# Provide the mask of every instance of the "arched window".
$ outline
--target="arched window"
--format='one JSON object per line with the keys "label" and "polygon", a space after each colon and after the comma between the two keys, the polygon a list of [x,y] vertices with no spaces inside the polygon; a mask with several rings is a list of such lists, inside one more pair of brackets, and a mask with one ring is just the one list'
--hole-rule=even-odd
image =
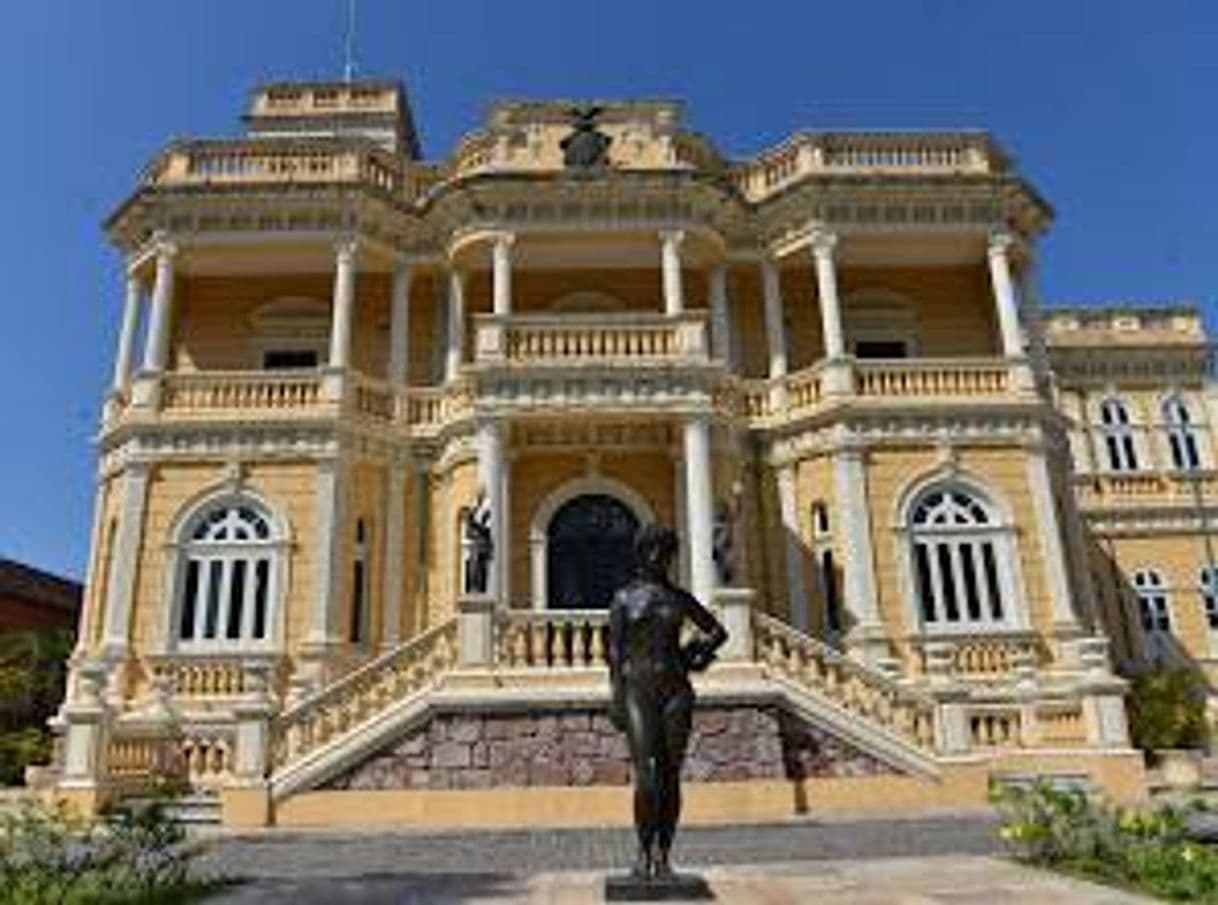
{"label": "arched window", "polygon": [[844,629],[833,547],[833,542],[827,505],[823,500],[812,503],[811,514],[814,558],[817,582],[823,598],[825,621],[825,636],[831,642],[835,641]]}
{"label": "arched window", "polygon": [[1172,622],[1167,590],[1159,571],[1152,568],[1136,570],[1131,579],[1138,602],[1140,616],[1143,629],[1148,636],[1165,635],[1172,631]]}
{"label": "arched window", "polygon": [[1100,406],[1100,426],[1108,467],[1111,471],[1133,471],[1139,469],[1130,414],[1128,407],[1123,400],[1110,398],[1103,401]]}
{"label": "arched window", "polygon": [[184,648],[229,648],[246,644],[265,644],[271,640],[276,576],[276,557],[280,555],[269,517],[252,501],[238,499],[216,504],[204,510],[189,523],[181,553],[178,612],[178,642]]}
{"label": "arched window", "polygon": [[1176,394],[1165,399],[1162,405],[1164,425],[1167,436],[1173,468],[1181,470],[1192,470],[1200,467],[1199,448],[1190,412],[1183,399]]}
{"label": "arched window", "polygon": [[1212,631],[1218,631],[1218,566],[1210,565],[1201,568],[1199,575],[1199,591],[1208,628]]}
{"label": "arched window", "polygon": [[973,491],[957,486],[934,486],[916,498],[909,511],[908,520],[913,576],[920,617],[925,628],[934,630],[969,629],[980,627],[1000,627],[1013,625],[1014,585],[1012,574],[1013,548],[1008,529],[1001,525],[991,507]]}

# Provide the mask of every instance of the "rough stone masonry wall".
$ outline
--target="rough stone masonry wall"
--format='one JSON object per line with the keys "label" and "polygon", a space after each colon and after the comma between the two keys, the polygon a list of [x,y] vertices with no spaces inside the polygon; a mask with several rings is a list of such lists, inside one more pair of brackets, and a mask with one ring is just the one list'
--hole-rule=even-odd
{"label": "rough stone masonry wall", "polygon": [[[612,726],[602,710],[553,710],[519,714],[437,715],[426,724],[325,785],[330,789],[437,789],[515,786],[579,786],[624,784],[630,781],[630,763],[624,735]],[[869,775],[893,772],[890,767],[774,705],[699,708],[696,712],[683,776],[689,780],[712,781]]]}

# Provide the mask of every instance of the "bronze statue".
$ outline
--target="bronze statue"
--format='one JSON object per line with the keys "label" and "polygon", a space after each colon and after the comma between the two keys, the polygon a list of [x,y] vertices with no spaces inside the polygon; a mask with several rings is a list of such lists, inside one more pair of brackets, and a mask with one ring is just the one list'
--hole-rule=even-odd
{"label": "bronze statue", "polygon": [[588,169],[603,166],[606,162],[608,147],[613,139],[596,128],[596,118],[604,111],[602,107],[575,108],[569,111],[572,121],[573,131],[561,140],[560,146],[564,153],[564,165],[569,168]]}
{"label": "bronze statue", "polygon": [[489,586],[490,567],[494,553],[494,540],[491,528],[491,510],[485,494],[480,493],[475,505],[466,510],[464,517],[464,532],[466,544],[466,558],[464,572],[464,590],[468,593],[487,593]]}
{"label": "bronze statue", "polygon": [[[695,697],[688,674],[708,667],[728,634],[714,615],[688,592],[674,585],[667,574],[678,545],[673,530],[649,523],[639,530],[635,542],[637,577],[616,592],[610,610],[608,655],[612,688],[611,721],[627,734],[635,781],[634,815],[639,848],[632,875],[635,881],[664,882],[673,877],[669,856],[681,808],[680,775],[690,731]],[[699,631],[696,636],[682,645],[682,628],[688,619]]]}

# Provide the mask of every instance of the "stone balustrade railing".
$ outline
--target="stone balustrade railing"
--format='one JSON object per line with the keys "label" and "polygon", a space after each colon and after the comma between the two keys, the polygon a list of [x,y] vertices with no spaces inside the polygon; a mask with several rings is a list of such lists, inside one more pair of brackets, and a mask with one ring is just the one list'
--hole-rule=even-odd
{"label": "stone balustrade railing", "polygon": [[696,312],[673,316],[651,313],[606,315],[592,314],[481,315],[476,318],[475,360],[479,363],[535,366],[584,364],[635,365],[657,362],[705,362],[708,354],[705,316]]}
{"label": "stone balustrade railing", "polygon": [[1218,472],[1211,470],[1200,470],[1193,472],[1167,471],[1153,471],[1077,474],[1074,479],[1080,503],[1082,507],[1125,504],[1138,505],[1150,500],[1171,501],[1182,504],[1210,503],[1218,498]]}
{"label": "stone balustrade railing", "polygon": [[249,693],[252,689],[249,684],[250,666],[257,665],[270,677],[273,685],[278,685],[284,661],[282,657],[273,655],[215,653],[217,654],[179,654],[151,656],[147,658],[147,670],[152,678],[153,684],[174,699],[190,699],[235,697]]}
{"label": "stone balustrade railing", "polygon": [[1005,395],[1011,387],[1009,366],[996,359],[910,359],[897,361],[857,361],[854,366],[856,395],[863,397],[919,397],[923,398],[997,396]]}
{"label": "stone balustrade railing", "polygon": [[858,173],[875,174],[984,174],[1004,171],[1007,161],[983,133],[800,133],[779,146],[731,166],[731,176],[738,189],[750,200],[759,200],[806,176],[821,174]]}
{"label": "stone balustrade railing", "polygon": [[377,715],[392,703],[413,695],[429,687],[437,677],[455,664],[457,655],[457,621],[453,619],[435,627],[349,673],[324,689],[289,707],[281,713],[274,726],[271,747],[272,766],[281,767],[304,756],[333,738]]}
{"label": "stone balustrade railing", "polygon": [[754,612],[753,631],[756,660],[797,685],[805,687],[848,712],[874,721],[918,748],[932,752],[935,747],[935,702],[899,685],[889,677],[855,660],[769,616]]}
{"label": "stone balustrade railing", "polygon": [[608,627],[606,610],[550,610],[546,611],[510,611],[499,617],[496,633],[496,661],[507,668],[564,669],[583,667],[604,668]]}
{"label": "stone balustrade railing", "polygon": [[323,402],[322,377],[317,371],[206,371],[202,372],[169,372],[162,377],[161,409],[172,411],[189,410],[202,413],[259,410],[283,412],[313,408]]}
{"label": "stone balustrade railing", "polygon": [[145,176],[144,184],[164,187],[239,184],[357,184],[394,194],[402,190],[402,178],[399,166],[393,155],[365,141],[336,141],[229,139],[182,142],[171,146],[155,159]]}
{"label": "stone balustrade railing", "polygon": [[1035,670],[1042,665],[1044,658],[1043,645],[1033,632],[1006,634],[965,635],[958,638],[912,639],[910,643],[917,656],[916,666],[922,675],[937,673],[968,681],[1009,680],[1022,670]]}

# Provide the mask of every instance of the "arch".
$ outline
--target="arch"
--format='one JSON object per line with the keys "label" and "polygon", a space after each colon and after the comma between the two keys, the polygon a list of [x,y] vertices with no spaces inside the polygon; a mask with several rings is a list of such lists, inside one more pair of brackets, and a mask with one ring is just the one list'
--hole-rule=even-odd
{"label": "arch", "polygon": [[533,607],[538,610],[547,609],[548,593],[547,573],[549,546],[549,526],[554,517],[563,506],[580,496],[599,495],[612,497],[626,506],[641,524],[654,521],[653,509],[644,497],[625,483],[602,475],[592,474],[571,480],[554,489],[538,504],[530,524],[529,538],[530,548],[530,584]]}
{"label": "arch", "polygon": [[1026,627],[1027,616],[1019,569],[1015,532],[1008,511],[994,502],[995,498],[981,482],[963,477],[959,472],[947,469],[906,487],[898,502],[897,534],[904,571],[903,580],[910,624],[927,634],[978,631],[1007,631]]}
{"label": "arch", "polygon": [[1199,442],[1191,410],[1185,398],[1178,391],[1170,393],[1161,400],[1160,406],[1172,467],[1179,470],[1194,470],[1202,466]]}
{"label": "arch", "polygon": [[1134,423],[1129,404],[1122,397],[1109,395],[1098,403],[1099,429],[1101,444],[1105,452],[1105,460],[1109,471],[1136,471],[1139,467],[1139,456],[1133,427]]}
{"label": "arch", "polygon": [[1154,566],[1143,566],[1132,571],[1130,581],[1136,601],[1144,646],[1145,657],[1153,662],[1169,659],[1171,652],[1171,637],[1176,623],[1169,588],[1160,569]]}
{"label": "arch", "polygon": [[242,483],[239,474],[230,473],[220,482],[199,492],[181,506],[169,526],[164,582],[160,649],[169,652],[213,652],[218,649],[268,649],[282,645],[285,610],[282,599],[288,584],[290,535],[288,523],[275,507]]}

